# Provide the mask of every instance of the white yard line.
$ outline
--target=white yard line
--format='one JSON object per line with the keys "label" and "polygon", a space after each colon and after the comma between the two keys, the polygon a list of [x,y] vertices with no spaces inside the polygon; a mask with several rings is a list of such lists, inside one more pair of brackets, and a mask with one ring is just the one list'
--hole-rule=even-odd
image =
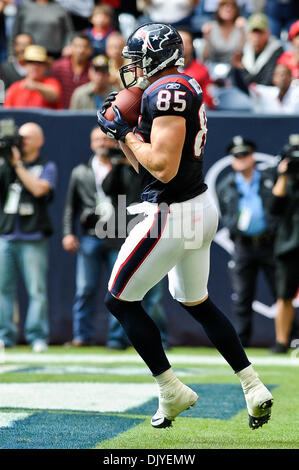
{"label": "white yard line", "polygon": [[[148,377],[150,376],[149,369],[145,366],[137,366],[126,365],[125,367],[122,365],[118,366],[104,365],[99,366],[81,365],[40,364],[30,365],[18,364],[20,365],[9,366],[5,366],[0,369],[0,374],[11,373],[25,374],[38,375],[48,375],[65,376],[80,375],[84,376],[89,375],[100,376],[98,375],[117,376],[141,376]],[[178,377],[183,377],[195,375],[203,377],[213,375],[222,374],[224,369],[221,367],[216,370],[211,368],[210,369],[196,366],[186,367],[175,366],[174,369]],[[20,382],[21,378],[17,381]]]}
{"label": "white yard line", "polygon": [[20,368],[20,366],[14,365],[8,365],[0,364],[0,374],[3,374],[11,372],[18,371]]}
{"label": "white yard line", "polygon": [[[0,368],[7,364],[75,364],[73,363],[91,364],[132,363],[137,363],[144,364],[139,355],[129,354],[113,354],[109,355],[97,354],[51,354],[43,353],[39,354],[35,353],[19,353],[5,352],[3,358]],[[226,364],[225,360],[220,356],[206,355],[195,355],[171,354],[166,354],[175,368],[178,364],[197,365],[221,365]],[[293,356],[283,357],[261,357],[249,356],[250,361],[254,364],[265,366],[299,366],[299,357]]]}
{"label": "white yard line", "polygon": [[[85,411],[108,412],[124,412],[131,408],[142,406],[146,402],[157,396],[157,388],[156,384],[143,384],[137,383],[126,384],[118,383],[114,384],[108,383],[77,383],[3,383],[0,387],[0,398],[1,408],[49,409],[54,410],[72,410]],[[2,425],[4,426],[9,424],[8,416],[5,414],[6,420]]]}
{"label": "white yard line", "polygon": [[15,412],[9,413],[11,412],[0,413],[0,428],[9,427],[13,425],[16,421],[22,420],[30,416],[32,413],[23,412],[17,413],[19,412]]}

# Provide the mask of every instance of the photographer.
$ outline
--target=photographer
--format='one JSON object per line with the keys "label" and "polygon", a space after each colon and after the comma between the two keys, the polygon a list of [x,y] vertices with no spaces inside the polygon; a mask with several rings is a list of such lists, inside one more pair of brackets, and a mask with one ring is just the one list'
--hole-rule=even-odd
{"label": "photographer", "polygon": [[[108,209],[112,205],[102,189],[102,182],[112,167],[109,152],[116,148],[117,144],[103,133],[98,127],[91,131],[90,138],[90,145],[93,155],[85,162],[75,167],[71,173],[63,218],[63,236],[62,243],[64,250],[77,255],[76,278],[76,292],[73,307],[73,339],[68,345],[77,347],[91,345],[94,341],[94,327],[93,320],[95,313],[95,303],[100,277],[105,263],[110,274],[118,252],[116,248],[108,245],[106,239],[97,238],[95,227],[100,223],[103,208]],[[77,235],[75,226],[77,218],[80,220],[81,234],[80,241]]]}
{"label": "photographer", "polygon": [[278,216],[278,226],[274,249],[276,260],[277,311],[275,320],[276,336],[276,342],[272,350],[273,353],[286,353],[288,350],[292,325],[294,318],[295,311],[292,302],[299,287],[299,265],[298,261],[299,257],[299,135],[290,135],[288,144],[284,149],[281,161],[278,166],[278,178],[273,190],[273,200],[272,213]]}
{"label": "photographer", "polygon": [[44,143],[44,138],[42,128],[35,123],[29,122],[20,127],[19,134],[22,139],[20,148],[14,145],[4,153],[5,138],[1,138],[1,156],[4,157],[0,166],[0,316],[0,338],[6,346],[14,346],[17,341],[17,332],[13,320],[14,303],[16,294],[19,268],[22,272],[29,297],[29,304],[25,324],[25,338],[35,352],[46,351],[49,333],[48,320],[47,278],[48,258],[48,244],[47,239],[52,233],[52,226],[48,211],[48,205],[52,200],[56,182],[57,171],[56,166],[53,162],[48,162],[40,156],[40,150]]}

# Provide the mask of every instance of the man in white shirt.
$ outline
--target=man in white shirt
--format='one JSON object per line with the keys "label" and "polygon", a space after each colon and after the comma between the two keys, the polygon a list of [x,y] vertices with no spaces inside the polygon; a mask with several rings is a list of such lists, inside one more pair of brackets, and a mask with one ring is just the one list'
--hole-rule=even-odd
{"label": "man in white shirt", "polygon": [[253,111],[257,113],[268,114],[299,114],[299,90],[298,81],[292,79],[292,74],[290,69],[286,65],[280,64],[275,67],[273,75],[273,86],[269,86],[252,83],[249,87],[250,96],[252,97]]}

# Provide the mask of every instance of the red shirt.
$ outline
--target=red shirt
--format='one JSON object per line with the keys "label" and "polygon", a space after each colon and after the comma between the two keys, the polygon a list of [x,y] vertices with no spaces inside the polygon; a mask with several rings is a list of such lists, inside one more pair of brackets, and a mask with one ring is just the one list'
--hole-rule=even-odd
{"label": "red shirt", "polygon": [[213,99],[209,92],[208,87],[212,84],[207,67],[202,63],[194,59],[184,69],[184,73],[196,79],[202,88],[204,101],[208,108],[214,109],[214,104]]}
{"label": "red shirt", "polygon": [[51,69],[51,76],[55,77],[60,83],[62,87],[62,106],[67,109],[69,108],[70,102],[71,97],[74,90],[78,87],[89,82],[88,70],[90,65],[89,61],[81,75],[75,75],[72,66],[71,59],[67,57],[68,58],[61,58],[54,62]]}
{"label": "red shirt", "polygon": [[61,87],[59,83],[56,79],[50,77],[46,77],[40,82],[46,85],[50,85],[58,91],[59,95],[57,102],[51,102],[45,99],[39,91],[35,90],[30,90],[24,87],[24,79],[16,82],[11,85],[7,90],[3,107],[7,108],[16,107],[22,108],[25,107],[50,108],[51,109],[62,109],[61,97],[62,99],[62,92]]}
{"label": "red shirt", "polygon": [[292,73],[293,78],[298,79],[299,79],[299,64],[295,62],[295,56],[294,52],[290,51],[285,51],[280,57],[277,62],[278,64],[282,64],[288,66]]}

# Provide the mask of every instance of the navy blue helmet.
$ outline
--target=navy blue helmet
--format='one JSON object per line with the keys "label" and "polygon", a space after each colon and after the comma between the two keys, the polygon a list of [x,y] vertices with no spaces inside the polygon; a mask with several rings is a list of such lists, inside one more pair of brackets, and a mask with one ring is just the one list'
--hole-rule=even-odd
{"label": "navy blue helmet", "polygon": [[[122,52],[122,57],[129,59],[133,59],[131,63],[120,68],[120,74],[123,85],[127,88],[136,84],[137,80],[137,68],[142,68],[144,77],[149,78],[154,75],[161,72],[164,68],[175,66],[180,66],[184,65],[183,50],[183,45],[181,37],[174,27],[168,24],[154,23],[148,23],[137,28],[128,38],[127,43]],[[130,82],[127,81],[130,76]]]}

